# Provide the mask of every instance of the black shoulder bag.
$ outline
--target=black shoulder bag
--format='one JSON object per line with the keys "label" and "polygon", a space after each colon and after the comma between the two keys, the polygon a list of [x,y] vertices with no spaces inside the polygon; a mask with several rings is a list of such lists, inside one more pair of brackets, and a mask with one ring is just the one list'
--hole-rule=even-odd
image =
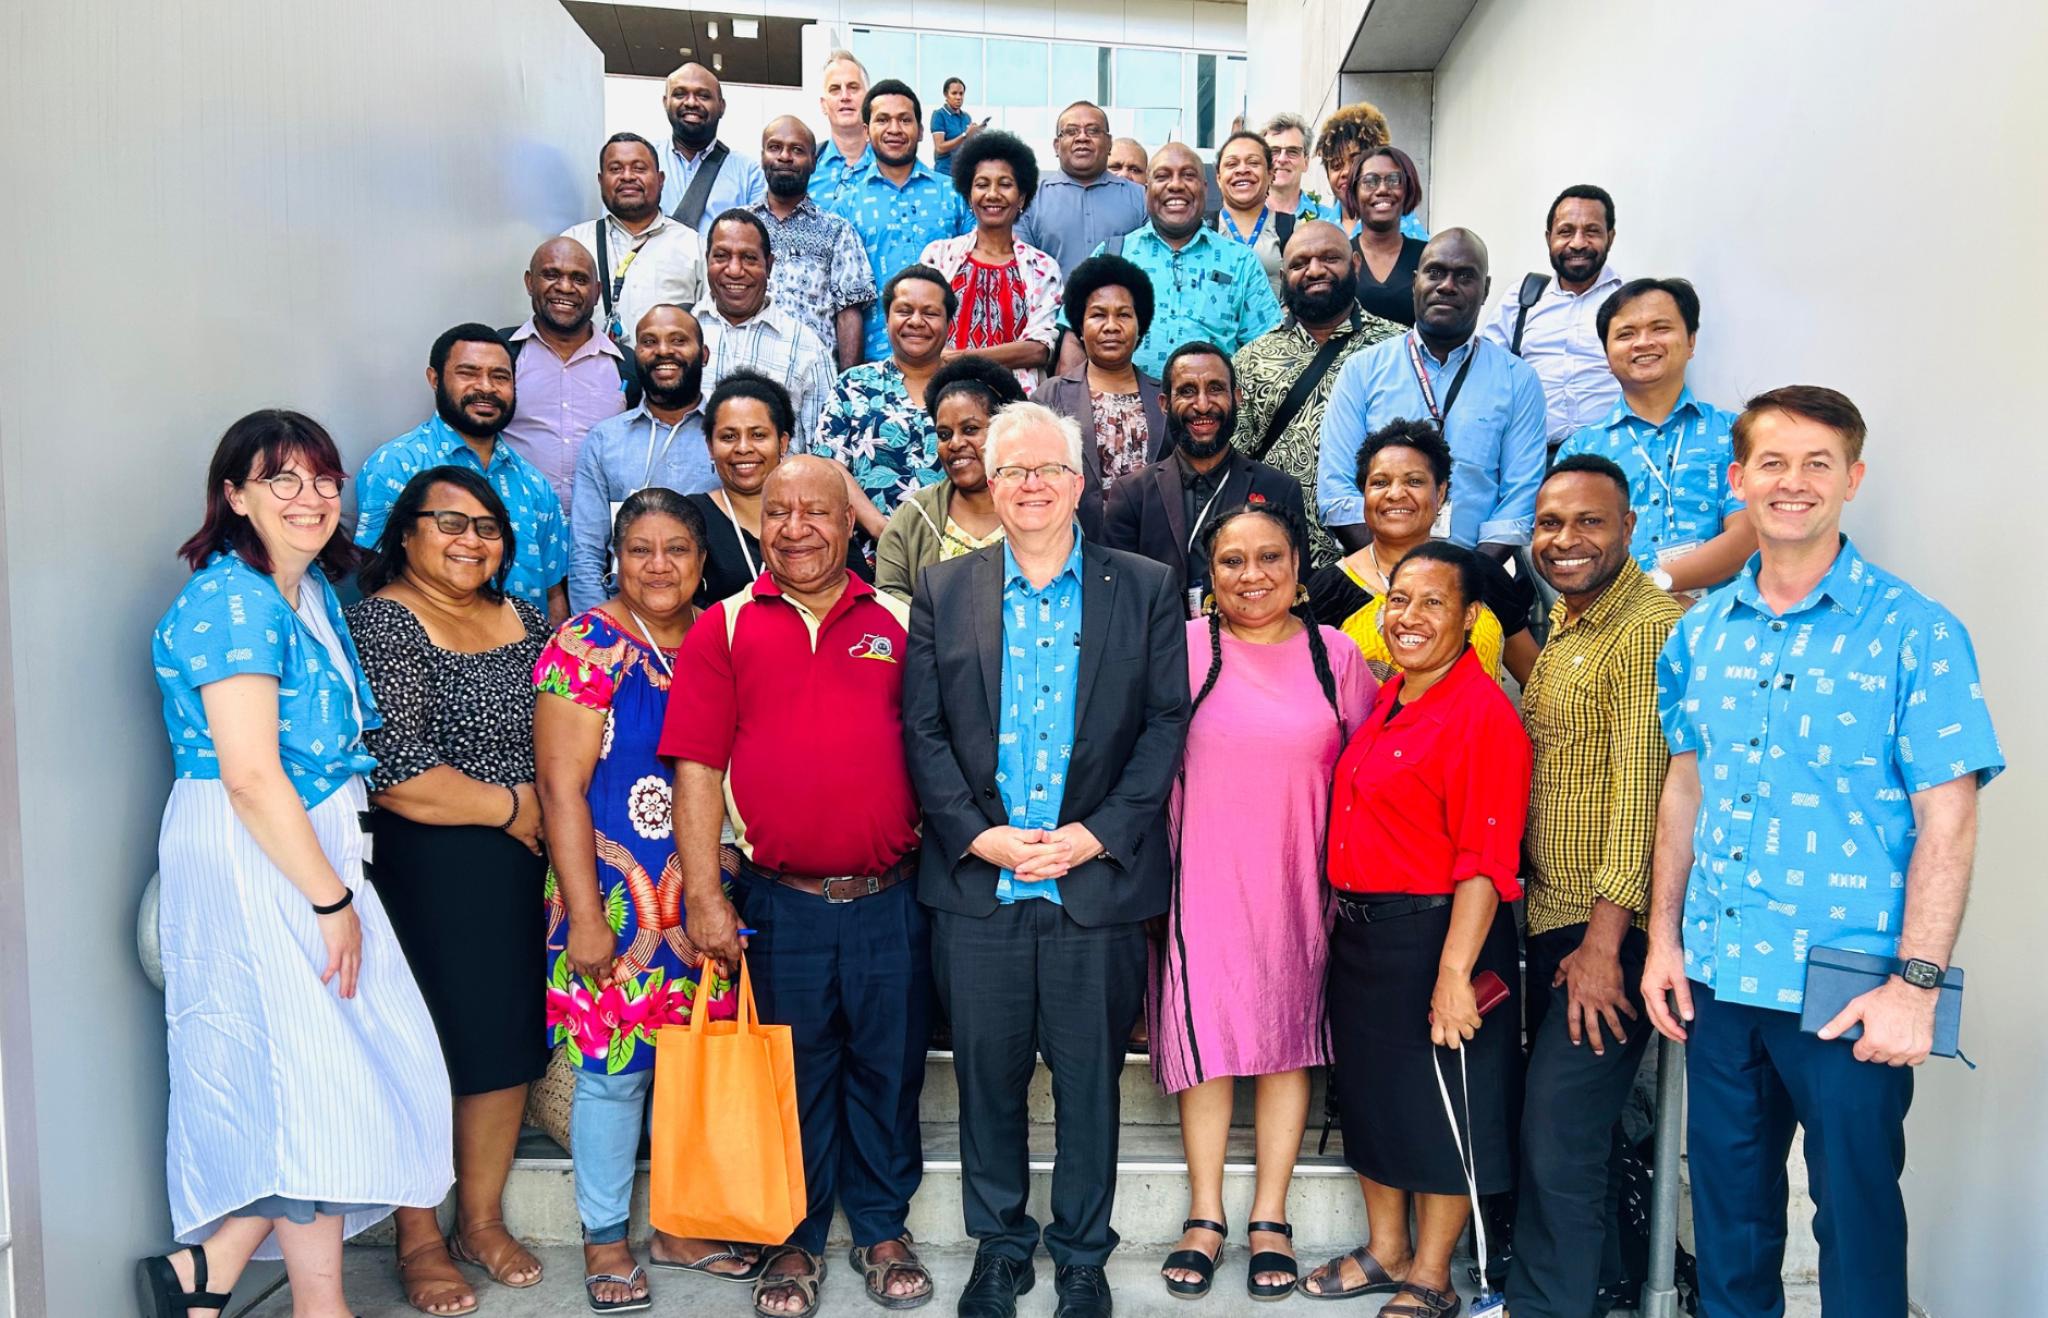
{"label": "black shoulder bag", "polygon": [[709,194],[719,172],[730,153],[723,141],[714,141],[691,183],[672,214],[673,218],[694,229],[700,223],[708,201]]}
{"label": "black shoulder bag", "polygon": [[1526,323],[1530,309],[1538,302],[1548,286],[1550,276],[1532,272],[1525,275],[1519,288],[1517,298],[1518,311],[1510,348],[1512,354],[1519,357]]}
{"label": "black shoulder bag", "polygon": [[[1328,373],[1344,346],[1347,336],[1332,333],[1283,398],[1268,424],[1265,432],[1249,455],[1253,461],[1262,461]],[[1351,314],[1351,334],[1359,333],[1362,323],[1361,311],[1355,304]]]}

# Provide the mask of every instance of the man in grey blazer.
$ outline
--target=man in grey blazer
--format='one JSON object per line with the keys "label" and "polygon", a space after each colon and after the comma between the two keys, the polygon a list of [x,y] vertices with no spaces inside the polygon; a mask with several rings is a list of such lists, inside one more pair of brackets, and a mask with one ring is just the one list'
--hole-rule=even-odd
{"label": "man in grey blazer", "polygon": [[1167,910],[1172,876],[1166,802],[1179,765],[1190,708],[1184,613],[1168,568],[1082,539],[1074,528],[1084,480],[1078,425],[1035,402],[1004,407],[990,427],[984,456],[1006,542],[929,568],[913,604],[904,682],[904,737],[926,824],[917,895],[932,910],[935,983],[951,1017],[960,1097],[965,1222],[980,1248],[958,1310],[962,1318],[1011,1318],[1017,1296],[1031,1288],[1039,1226],[1028,1214],[1027,1089],[1035,1052],[1042,1052],[1054,1076],[1056,1147],[1051,1223],[1042,1236],[1056,1267],[1059,1318],[1107,1318],[1112,1308],[1103,1268],[1118,1239],[1110,1226],[1118,1148],[1118,1080],[1127,1039],[1143,1007],[1147,951],[1142,922]]}

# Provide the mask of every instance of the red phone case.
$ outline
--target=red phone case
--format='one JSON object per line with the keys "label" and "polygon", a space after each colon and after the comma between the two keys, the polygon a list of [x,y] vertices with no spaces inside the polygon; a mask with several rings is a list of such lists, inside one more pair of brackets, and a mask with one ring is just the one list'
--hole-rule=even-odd
{"label": "red phone case", "polygon": [[1473,980],[1477,1009],[1482,1017],[1504,1002],[1508,996],[1508,987],[1494,971],[1484,969]]}

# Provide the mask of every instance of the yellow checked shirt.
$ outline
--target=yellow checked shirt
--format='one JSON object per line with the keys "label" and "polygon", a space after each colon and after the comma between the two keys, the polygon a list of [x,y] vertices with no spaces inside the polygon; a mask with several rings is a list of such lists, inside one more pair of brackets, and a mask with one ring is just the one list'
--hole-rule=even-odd
{"label": "yellow checked shirt", "polygon": [[1525,844],[1532,871],[1526,888],[1530,934],[1585,922],[1599,896],[1635,912],[1635,925],[1645,927],[1657,807],[1669,756],[1657,708],[1657,660],[1684,609],[1630,561],[1603,595],[1578,620],[1567,623],[1562,599],[1552,607],[1550,635],[1523,690],[1522,709],[1535,753]]}

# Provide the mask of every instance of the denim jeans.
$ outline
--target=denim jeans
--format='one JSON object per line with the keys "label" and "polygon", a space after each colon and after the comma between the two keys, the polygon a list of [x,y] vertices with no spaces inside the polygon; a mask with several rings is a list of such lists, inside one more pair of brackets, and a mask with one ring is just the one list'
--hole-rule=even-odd
{"label": "denim jeans", "polygon": [[654,1073],[652,1068],[609,1076],[582,1069],[577,1074],[570,1119],[570,1135],[576,1202],[586,1244],[606,1244],[624,1240],[627,1236],[639,1143]]}

